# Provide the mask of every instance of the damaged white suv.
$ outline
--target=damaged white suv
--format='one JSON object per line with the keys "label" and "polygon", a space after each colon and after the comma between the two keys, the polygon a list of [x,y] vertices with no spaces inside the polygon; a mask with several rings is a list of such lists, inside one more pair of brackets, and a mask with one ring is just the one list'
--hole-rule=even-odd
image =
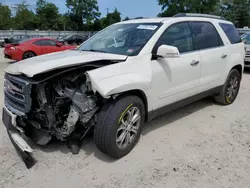
{"label": "damaged white suv", "polygon": [[3,121],[14,144],[27,154],[32,150],[23,138],[25,134],[39,145],[45,145],[54,137],[62,141],[67,141],[74,154],[78,152],[80,142],[90,130],[94,130],[94,140],[98,148],[103,152],[112,157],[117,158],[123,157],[130,152],[138,140],[145,121],[151,120],[157,116],[174,109],[210,95],[214,96],[217,101],[225,105],[233,103],[237,96],[240,86],[243,70],[245,53],[244,46],[233,24],[219,17],[208,15],[186,14],[179,14],[174,17],[168,18],[142,19],[126,21],[112,25],[90,38],[75,50],[67,51],[31,58],[11,65],[6,69],[4,90],[5,96],[5,105],[3,111]]}

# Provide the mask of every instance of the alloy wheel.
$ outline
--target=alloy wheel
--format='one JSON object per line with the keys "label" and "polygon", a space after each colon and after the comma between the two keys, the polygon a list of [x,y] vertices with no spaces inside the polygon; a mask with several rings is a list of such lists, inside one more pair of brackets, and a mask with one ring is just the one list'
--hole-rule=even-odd
{"label": "alloy wheel", "polygon": [[127,111],[124,115],[121,120],[120,125],[117,131],[116,138],[116,143],[119,148],[122,149],[126,148],[130,143],[132,143],[138,133],[140,126],[141,118],[141,114],[139,108],[135,107],[131,107],[131,108],[127,110]]}

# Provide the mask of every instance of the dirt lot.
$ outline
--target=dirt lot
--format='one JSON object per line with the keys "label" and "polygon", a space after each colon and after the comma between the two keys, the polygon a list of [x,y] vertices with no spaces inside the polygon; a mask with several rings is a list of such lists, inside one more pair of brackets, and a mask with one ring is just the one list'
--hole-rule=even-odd
{"label": "dirt lot", "polygon": [[[107,157],[98,151],[93,142],[91,137],[84,140],[82,148],[79,155],[72,155],[63,143],[53,143],[46,147],[35,147],[36,150],[34,154],[38,162],[32,169],[28,170],[17,155],[7,136],[5,129],[1,122],[0,129],[0,188],[50,188],[54,187],[63,188],[93,188],[133,188],[150,187],[154,188],[167,187],[171,188],[180,187],[210,187],[208,188],[217,187],[240,188],[250,187],[250,181],[249,177],[250,171],[250,92],[250,74],[246,72],[244,75],[241,90],[238,99],[233,105],[225,107],[215,104],[213,100],[208,98],[161,117],[147,124],[146,125],[140,140],[138,144],[130,154],[122,159],[115,161]],[[1,80],[3,80],[3,69],[9,64],[8,61],[3,59],[2,52],[0,48],[0,72]],[[0,101],[3,105],[3,92],[1,92]],[[3,88],[3,81],[0,81],[0,88]]]}

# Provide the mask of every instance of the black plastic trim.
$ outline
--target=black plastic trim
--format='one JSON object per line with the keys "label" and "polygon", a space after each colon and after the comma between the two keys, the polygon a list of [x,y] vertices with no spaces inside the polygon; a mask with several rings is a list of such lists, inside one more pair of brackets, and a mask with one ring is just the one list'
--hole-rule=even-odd
{"label": "black plastic trim", "polygon": [[219,86],[219,87],[214,88],[210,90],[204,92],[190,97],[174,103],[168,105],[157,109],[152,111],[148,112],[148,121],[152,120],[157,117],[166,113],[170,112],[179,108],[187,105],[204,98],[215,94],[218,94],[223,86]]}

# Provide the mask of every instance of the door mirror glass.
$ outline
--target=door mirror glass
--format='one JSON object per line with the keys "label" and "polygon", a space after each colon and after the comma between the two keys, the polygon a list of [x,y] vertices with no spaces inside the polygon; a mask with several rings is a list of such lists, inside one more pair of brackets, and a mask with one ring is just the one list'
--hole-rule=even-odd
{"label": "door mirror glass", "polygon": [[158,48],[156,56],[157,55],[158,57],[167,58],[179,58],[180,56],[180,54],[178,48],[173,46],[166,45],[162,45]]}

